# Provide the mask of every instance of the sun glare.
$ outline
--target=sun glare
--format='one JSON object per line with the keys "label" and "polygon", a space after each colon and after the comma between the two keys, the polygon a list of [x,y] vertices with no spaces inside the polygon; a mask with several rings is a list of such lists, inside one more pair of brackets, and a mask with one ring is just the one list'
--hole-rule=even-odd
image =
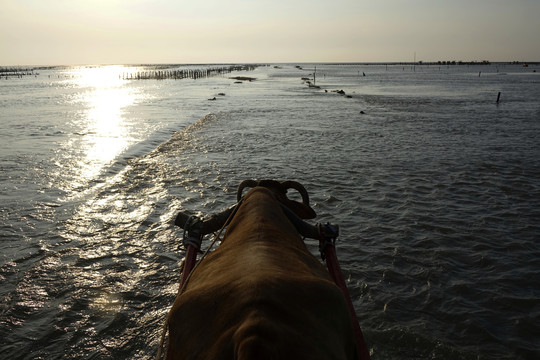
{"label": "sun glare", "polygon": [[78,68],[73,75],[76,84],[81,87],[108,88],[121,86],[125,82],[122,78],[122,73],[130,70],[132,68],[127,68],[123,66],[114,65],[112,66],[94,66]]}
{"label": "sun glare", "polygon": [[83,133],[85,134],[82,146],[86,154],[85,158],[80,160],[81,172],[81,177],[87,180],[94,177],[100,173],[106,165],[110,164],[129,144],[131,140],[124,115],[125,109],[135,103],[138,97],[137,92],[128,86],[129,82],[122,79],[122,72],[130,70],[120,66],[105,66],[103,67],[87,67],[78,69],[73,75],[73,83],[81,89],[81,96],[80,100],[85,110],[81,125],[85,127]]}

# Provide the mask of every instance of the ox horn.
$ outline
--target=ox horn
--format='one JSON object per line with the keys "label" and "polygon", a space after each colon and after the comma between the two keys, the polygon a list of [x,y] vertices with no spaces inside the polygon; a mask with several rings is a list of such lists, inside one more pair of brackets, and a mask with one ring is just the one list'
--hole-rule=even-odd
{"label": "ox horn", "polygon": [[252,188],[257,186],[258,184],[258,182],[257,181],[248,179],[248,180],[241,181],[243,182],[238,186],[237,195],[237,199],[238,203],[240,201],[242,197],[242,193],[245,188],[248,187]]}
{"label": "ox horn", "polygon": [[285,181],[281,183],[284,188],[287,189],[291,188],[297,190],[301,195],[303,204],[309,206],[309,196],[307,191],[304,186],[299,183],[300,182],[292,181]]}

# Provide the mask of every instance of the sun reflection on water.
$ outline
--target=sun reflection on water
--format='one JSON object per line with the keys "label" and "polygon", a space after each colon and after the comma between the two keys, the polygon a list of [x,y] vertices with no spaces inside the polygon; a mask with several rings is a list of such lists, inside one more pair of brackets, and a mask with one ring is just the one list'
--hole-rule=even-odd
{"label": "sun reflection on water", "polygon": [[86,67],[77,69],[73,74],[72,84],[81,90],[80,95],[77,100],[83,108],[83,115],[80,121],[81,131],[84,136],[81,145],[81,149],[84,153],[83,157],[79,159],[80,175],[82,181],[93,178],[97,175],[134,141],[129,130],[129,124],[124,115],[126,108],[135,104],[140,96],[134,88],[129,86],[129,81],[122,79],[121,73],[131,69],[121,66],[105,66],[101,67]]}
{"label": "sun reflection on water", "polygon": [[128,67],[116,65],[109,66],[96,66],[76,68],[71,74],[74,80],[73,82],[78,86],[82,88],[90,87],[97,88],[106,88],[119,87],[125,84],[127,82],[121,78],[122,73],[134,71],[135,67]]}
{"label": "sun reflection on water", "polygon": [[111,162],[121,151],[125,149],[129,142],[127,136],[126,125],[123,116],[123,109],[133,103],[134,97],[126,89],[120,88],[101,88],[93,91],[86,95],[86,100],[88,107],[87,117],[88,123],[87,134],[88,140],[86,157],[83,161],[87,166],[84,176],[88,178],[97,175],[103,166]]}

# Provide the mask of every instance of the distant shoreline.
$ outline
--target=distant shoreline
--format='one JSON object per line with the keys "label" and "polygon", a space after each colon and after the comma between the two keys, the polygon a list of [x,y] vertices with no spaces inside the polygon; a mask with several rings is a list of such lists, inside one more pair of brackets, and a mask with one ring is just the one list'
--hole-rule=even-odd
{"label": "distant shoreline", "polygon": [[403,65],[407,66],[416,65],[420,66],[425,65],[444,65],[461,66],[465,65],[469,66],[474,65],[540,65],[540,61],[487,61],[489,60],[474,61],[439,60],[441,61],[419,61],[401,62],[397,61],[383,62],[290,62],[258,63],[245,62],[245,63],[152,63],[142,63],[138,64],[134,63],[118,64],[83,64],[61,65],[0,65],[0,75],[4,72],[10,72],[14,70],[28,71],[56,69],[66,69],[76,67],[94,67],[117,66],[148,67],[152,67],[164,69],[181,66],[208,66],[225,65],[223,66],[238,65],[269,66],[278,65],[308,64],[317,65],[329,65],[352,66],[361,65],[365,66],[376,65]]}

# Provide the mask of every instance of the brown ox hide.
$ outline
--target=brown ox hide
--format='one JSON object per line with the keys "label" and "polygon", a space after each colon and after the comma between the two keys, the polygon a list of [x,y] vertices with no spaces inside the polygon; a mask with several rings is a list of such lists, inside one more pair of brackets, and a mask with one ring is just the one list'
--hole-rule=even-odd
{"label": "brown ox hide", "polygon": [[222,244],[195,269],[185,291],[176,300],[169,315],[169,334],[168,359],[331,359],[356,359],[352,325],[345,298],[322,265],[308,250],[294,227],[283,213],[272,192],[266,188],[256,187],[247,194],[236,215],[229,226]]}

